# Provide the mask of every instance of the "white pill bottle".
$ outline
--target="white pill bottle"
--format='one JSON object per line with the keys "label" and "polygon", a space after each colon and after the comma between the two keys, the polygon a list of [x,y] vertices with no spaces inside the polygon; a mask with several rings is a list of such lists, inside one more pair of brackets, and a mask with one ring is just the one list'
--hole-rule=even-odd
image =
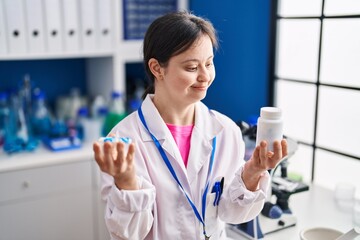
{"label": "white pill bottle", "polygon": [[268,151],[273,151],[273,144],[275,140],[279,141],[280,142],[283,138],[283,127],[282,112],[280,108],[274,107],[262,107],[260,111],[260,117],[258,118],[257,127],[256,146],[258,146],[259,145],[261,141],[265,140],[267,142],[268,146]]}

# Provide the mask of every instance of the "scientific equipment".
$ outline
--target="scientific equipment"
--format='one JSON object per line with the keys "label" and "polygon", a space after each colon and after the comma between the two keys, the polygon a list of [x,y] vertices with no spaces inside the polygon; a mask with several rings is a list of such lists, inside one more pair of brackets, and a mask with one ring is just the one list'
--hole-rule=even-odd
{"label": "scientific equipment", "polygon": [[8,121],[9,121],[9,117],[10,111],[7,100],[8,100],[7,94],[4,92],[0,92],[0,145],[1,147],[4,143],[5,139],[5,133]]}
{"label": "scientific equipment", "polygon": [[139,79],[132,79],[134,83],[132,85],[135,87],[129,92],[131,92],[128,97],[128,112],[130,113],[137,110],[141,105],[142,103],[142,95],[144,94],[145,90],[145,84],[143,80]]}
{"label": "scientific equipment", "polygon": [[303,240],[318,240],[322,239],[331,240],[335,240],[339,238],[343,233],[335,229],[330,228],[318,227],[314,227],[316,228],[311,228],[305,229],[300,232],[300,239]]}
{"label": "scientific equipment", "polygon": [[99,95],[97,96],[96,96],[92,103],[91,108],[91,126],[92,130],[91,137],[88,139],[94,140],[98,139],[98,138],[107,134],[104,130],[104,126],[106,117],[109,111],[106,103],[104,98],[100,95]]}
{"label": "scientific equipment", "polygon": [[320,227],[316,227],[314,228],[309,228],[305,229],[300,232],[300,236],[301,240],[316,240],[320,239],[333,240],[353,240],[360,236],[360,229],[359,227],[355,227],[345,233],[343,233],[335,229],[329,228]]}
{"label": "scientific equipment", "polygon": [[111,96],[111,103],[110,101],[109,111],[105,119],[104,128],[105,133],[108,134],[115,125],[124,118],[126,117],[125,101],[124,96],[123,94],[118,92],[114,91]]}
{"label": "scientific equipment", "polygon": [[83,101],[81,97],[80,91],[78,88],[74,88],[70,90],[70,96],[67,109],[68,112],[67,113],[66,118],[75,119],[77,118],[78,112],[80,108],[84,105]]}
{"label": "scientific equipment", "polygon": [[[309,186],[299,181],[295,181],[288,178],[287,168],[289,163],[288,160],[296,151],[298,146],[296,141],[290,138],[284,137],[288,144],[288,155],[282,159],[280,163],[270,173],[272,180],[271,187],[272,185],[272,194],[276,199],[274,203],[269,198],[269,201],[265,203],[263,211],[253,220],[245,223],[234,225],[230,225],[231,230],[250,239],[262,239],[265,235],[290,227],[295,226],[297,221],[296,216],[289,207],[289,200],[291,195],[309,190]],[[256,137],[255,137],[257,125],[251,126],[244,122],[239,122],[238,125],[242,132],[244,137],[247,136],[249,141],[255,141]],[[279,169],[281,174],[277,174]],[[253,146],[254,145],[249,144],[249,146]]]}
{"label": "scientific equipment", "polygon": [[32,108],[32,82],[29,74],[26,74],[23,79],[23,80],[19,85],[19,96],[22,106],[21,106],[24,112],[26,119],[31,114]]}
{"label": "scientific equipment", "polygon": [[45,102],[46,98],[45,97],[45,93],[38,89],[34,91],[33,100],[33,108],[31,114],[31,125],[34,137],[41,139],[50,135],[52,125],[50,113],[47,107]]}
{"label": "scientific equipment", "polygon": [[87,122],[88,114],[88,108],[84,106],[78,109],[76,121],[76,133],[78,138],[82,141],[83,141],[88,137],[86,133]]}
{"label": "scientific equipment", "polygon": [[10,98],[10,112],[9,119],[8,123],[6,127],[5,136],[4,146],[3,147],[5,152],[10,154],[12,153],[24,151],[31,151],[35,150],[38,145],[38,141],[32,136],[31,127],[28,118],[25,114],[22,102],[19,97],[14,94],[12,94]]}

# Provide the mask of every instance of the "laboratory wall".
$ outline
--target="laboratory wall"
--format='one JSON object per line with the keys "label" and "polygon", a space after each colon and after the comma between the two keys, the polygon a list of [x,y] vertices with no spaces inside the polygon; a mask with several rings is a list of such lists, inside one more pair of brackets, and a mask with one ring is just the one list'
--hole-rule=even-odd
{"label": "laboratory wall", "polygon": [[256,0],[230,0],[224,1],[210,0],[205,2],[201,0],[190,0],[189,7],[194,13],[207,18],[211,20],[217,30],[220,41],[220,46],[215,56],[216,78],[204,101],[209,107],[221,111],[236,121],[242,120],[249,121],[259,114],[260,107],[270,104],[269,65],[269,52],[271,0],[266,0],[262,1]]}

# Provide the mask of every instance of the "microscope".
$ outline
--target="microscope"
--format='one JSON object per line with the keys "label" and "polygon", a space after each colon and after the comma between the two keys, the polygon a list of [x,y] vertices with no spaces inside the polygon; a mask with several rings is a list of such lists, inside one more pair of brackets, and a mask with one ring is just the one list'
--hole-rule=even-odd
{"label": "microscope", "polygon": [[[289,200],[291,195],[309,190],[309,186],[300,181],[296,181],[288,178],[287,170],[289,162],[289,158],[296,152],[298,145],[296,141],[285,136],[288,144],[288,155],[282,159],[280,163],[272,170],[270,171],[271,179],[271,186],[272,190],[270,199],[266,201],[260,214],[254,219],[248,222],[234,225],[230,225],[230,229],[241,235],[242,235],[250,239],[262,239],[266,235],[290,227],[295,226],[297,221],[296,217],[291,210],[289,206]],[[255,146],[256,134],[256,125],[252,126],[244,122],[239,122],[238,125],[242,131],[248,154],[245,154],[245,160],[248,160],[250,156],[249,153],[252,152]]]}

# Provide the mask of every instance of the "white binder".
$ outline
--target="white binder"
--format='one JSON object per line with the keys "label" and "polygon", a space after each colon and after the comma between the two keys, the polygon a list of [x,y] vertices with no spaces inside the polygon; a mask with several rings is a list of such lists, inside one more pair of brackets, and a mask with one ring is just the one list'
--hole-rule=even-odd
{"label": "white binder", "polygon": [[28,45],[28,51],[34,53],[41,53],[45,51],[45,35],[44,20],[42,0],[24,0],[25,6],[25,17],[27,25],[26,30]]}
{"label": "white binder", "polygon": [[3,3],[4,2],[0,1],[0,55],[4,55],[7,54],[7,45],[6,36],[5,19],[4,12]]}
{"label": "white binder", "polygon": [[60,6],[60,0],[44,0],[45,14],[45,21],[46,37],[45,37],[47,44],[47,51],[50,53],[57,53],[62,52],[63,48],[63,36]]}
{"label": "white binder", "polygon": [[97,48],[96,29],[96,7],[95,9],[96,4],[95,0],[80,0],[81,32],[81,47],[83,51],[91,51]]}
{"label": "white binder", "polygon": [[113,17],[113,8],[114,6],[112,5],[113,1],[111,0],[101,0],[97,2],[98,6],[97,9],[98,13],[98,27],[97,31],[98,37],[99,48],[103,50],[108,50],[112,49],[113,43],[113,37],[114,37],[112,21]]}
{"label": "white binder", "polygon": [[6,33],[6,37],[8,45],[8,51],[10,54],[15,53],[15,54],[24,53],[27,51],[26,41],[25,26],[24,6],[22,0],[4,0],[4,9],[6,28],[7,29]]}
{"label": "white binder", "polygon": [[68,52],[77,52],[79,49],[80,42],[79,13],[79,4],[78,0],[63,0],[63,10],[64,36],[64,50]]}

